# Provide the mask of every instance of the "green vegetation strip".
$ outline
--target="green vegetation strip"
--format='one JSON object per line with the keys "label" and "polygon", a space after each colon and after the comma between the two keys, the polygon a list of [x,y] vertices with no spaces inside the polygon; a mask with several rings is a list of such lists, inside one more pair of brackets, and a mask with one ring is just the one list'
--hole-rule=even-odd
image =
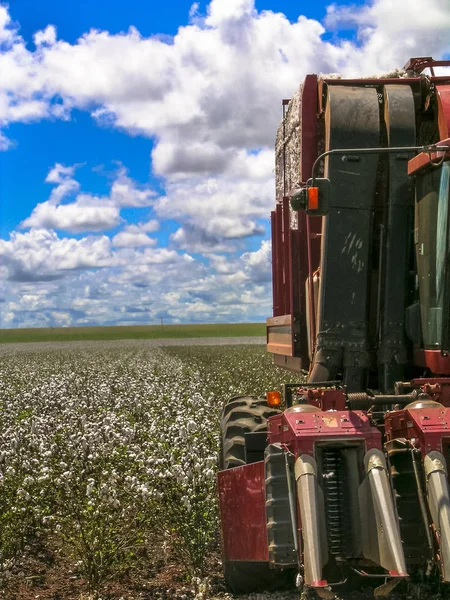
{"label": "green vegetation strip", "polygon": [[228,337],[265,336],[265,323],[241,323],[239,324],[206,324],[184,325],[165,325],[96,327],[56,328],[12,329],[0,329],[0,343],[42,342],[59,341],[94,340],[146,339]]}

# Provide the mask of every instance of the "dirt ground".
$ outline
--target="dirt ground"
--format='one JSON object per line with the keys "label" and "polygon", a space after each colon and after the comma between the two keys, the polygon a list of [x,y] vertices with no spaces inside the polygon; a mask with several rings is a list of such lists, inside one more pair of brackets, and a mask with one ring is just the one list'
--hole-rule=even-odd
{"label": "dirt ground", "polygon": [[[88,600],[87,583],[65,559],[59,559],[57,554],[35,546],[28,554],[26,558],[15,565],[1,583],[0,600]],[[187,580],[184,570],[180,565],[174,563],[161,564],[153,571],[144,568],[127,573],[118,581],[107,582],[101,587],[98,600],[186,600],[194,598],[198,587]],[[208,564],[209,581],[207,593],[201,600],[210,600],[214,597],[221,598],[229,597],[225,592],[225,586],[222,578],[220,561],[218,555],[213,555]]]}
{"label": "dirt ground", "polygon": [[[215,554],[210,557],[207,569],[208,581],[206,588],[188,581],[181,566],[175,563],[160,564],[157,570],[153,571],[143,569],[130,572],[123,576],[120,581],[109,582],[102,586],[97,600],[233,600],[234,598],[242,600],[300,600],[300,595],[298,591],[268,593],[258,593],[236,597],[226,592],[221,570],[220,556]],[[68,565],[67,561],[59,560],[56,555],[35,547],[26,559],[14,567],[8,578],[4,579],[0,591],[0,600],[89,600],[86,583],[80,575]],[[390,596],[390,600],[441,600],[450,599],[450,591],[444,586],[402,582]],[[339,588],[338,600],[374,600],[373,589],[355,589],[351,591]],[[311,594],[310,600],[318,600],[315,594]]]}

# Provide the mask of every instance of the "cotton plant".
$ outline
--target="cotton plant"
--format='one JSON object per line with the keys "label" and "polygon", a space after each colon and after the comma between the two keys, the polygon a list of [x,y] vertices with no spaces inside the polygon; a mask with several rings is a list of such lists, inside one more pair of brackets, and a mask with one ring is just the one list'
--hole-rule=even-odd
{"label": "cotton plant", "polygon": [[[205,581],[205,561],[212,550],[218,548],[218,524],[215,476],[217,472],[219,440],[218,423],[223,404],[229,397],[239,393],[262,393],[275,382],[280,384],[280,373],[270,366],[263,349],[243,347],[150,349],[141,343],[89,348],[69,346],[63,351],[14,352],[4,356],[0,366],[0,575],[8,573],[31,539],[45,545],[58,542],[66,556],[71,556],[77,572],[86,579],[89,593],[95,594],[106,579],[115,577],[146,560],[160,561],[171,554],[179,560],[192,580]],[[197,586],[199,598],[205,593],[202,586]]]}

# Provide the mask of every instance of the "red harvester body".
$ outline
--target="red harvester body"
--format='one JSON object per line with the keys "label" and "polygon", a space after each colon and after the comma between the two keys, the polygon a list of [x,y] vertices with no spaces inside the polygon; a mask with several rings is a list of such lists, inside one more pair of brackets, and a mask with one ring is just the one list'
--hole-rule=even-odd
{"label": "red harvester body", "polygon": [[[276,143],[276,204],[272,217],[273,317],[267,319],[267,346],[277,365],[297,373],[297,382],[285,386],[283,412],[255,397],[235,397],[225,405],[222,417],[222,469],[218,475],[225,578],[235,592],[279,587],[296,571],[298,585],[314,589],[321,597],[334,598],[333,586],[343,583],[351,572],[385,581],[376,592],[385,596],[402,579],[421,569],[450,583],[450,498],[447,469],[450,453],[450,327],[450,73],[435,75],[438,67],[450,67],[450,61],[434,61],[429,57],[410,59],[401,76],[350,80],[308,76],[292,101],[283,101],[283,117]],[[307,383],[300,377],[307,370]]]}

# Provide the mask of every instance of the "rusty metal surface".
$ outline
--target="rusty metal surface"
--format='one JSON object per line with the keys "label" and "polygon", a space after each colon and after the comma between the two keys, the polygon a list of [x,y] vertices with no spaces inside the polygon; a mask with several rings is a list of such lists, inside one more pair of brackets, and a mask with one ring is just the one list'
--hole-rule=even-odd
{"label": "rusty metal surface", "polygon": [[420,74],[427,68],[441,67],[450,66],[450,60],[435,60],[431,57],[412,57],[408,61],[403,68],[407,71],[412,71],[415,73]]}
{"label": "rusty metal surface", "polygon": [[309,387],[304,388],[300,385],[297,389],[294,388],[296,396],[301,398],[302,402],[307,402],[306,406],[313,406],[323,411],[344,411],[347,407],[347,398],[345,392],[339,389],[328,389]]}
{"label": "rusty metal surface", "polygon": [[389,580],[385,583],[375,588],[374,593],[374,598],[384,598],[390,596],[391,592],[395,589],[402,580],[402,578],[394,578]]}
{"label": "rusty metal surface", "polygon": [[285,315],[267,319],[266,325],[267,337],[267,350],[271,353],[293,357],[293,338],[292,315]]}
{"label": "rusty metal surface", "polygon": [[302,373],[303,366],[301,358],[297,357],[291,357],[284,355],[274,354],[274,364],[280,367],[290,371],[294,372],[298,375]]}
{"label": "rusty metal surface", "polygon": [[[431,166],[431,163],[441,162],[443,157],[443,152],[436,151],[438,152],[425,153],[421,153],[411,159],[408,164],[408,175],[412,175],[416,173],[422,169]],[[444,138],[435,145],[439,146],[450,146],[450,137]],[[450,158],[450,152],[447,152],[445,158],[448,159]]]}

